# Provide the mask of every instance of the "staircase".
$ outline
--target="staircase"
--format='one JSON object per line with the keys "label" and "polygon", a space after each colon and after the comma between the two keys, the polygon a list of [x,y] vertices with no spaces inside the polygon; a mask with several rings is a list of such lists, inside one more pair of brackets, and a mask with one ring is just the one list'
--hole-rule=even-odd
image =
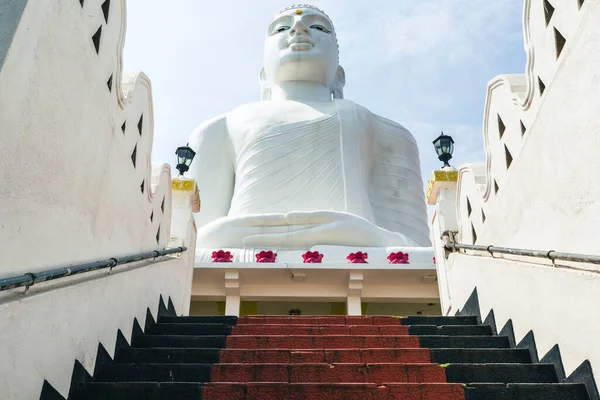
{"label": "staircase", "polygon": [[490,326],[478,325],[475,317],[460,316],[450,317],[419,316],[402,318],[387,317],[315,316],[186,317],[170,317],[160,316],[157,323],[147,324],[145,333],[133,336],[131,347],[117,349],[115,360],[99,366],[91,382],[76,384],[69,397],[73,399],[148,399],[201,399],[205,400],[270,399],[292,400],[377,399],[393,400],[524,399],[590,399],[584,384],[559,384],[553,364],[533,363],[528,349],[511,348],[507,337],[493,335]]}

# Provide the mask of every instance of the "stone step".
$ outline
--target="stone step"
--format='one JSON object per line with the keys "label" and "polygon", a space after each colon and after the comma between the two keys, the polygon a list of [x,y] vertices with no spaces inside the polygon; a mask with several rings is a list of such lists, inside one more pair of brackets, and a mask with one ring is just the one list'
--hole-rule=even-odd
{"label": "stone step", "polygon": [[109,383],[104,382],[100,383],[92,383],[80,384],[80,387],[75,396],[69,398],[69,400],[163,400],[179,400],[202,399],[203,383],[143,382],[129,382]]}
{"label": "stone step", "polygon": [[322,326],[304,325],[268,324],[256,325],[244,324],[233,327],[231,334],[234,335],[409,335],[409,327],[401,325],[326,325]]}
{"label": "stone step", "polygon": [[73,396],[72,400],[167,400],[181,400],[198,399],[209,400],[242,399],[279,400],[305,400],[313,398],[324,400],[338,400],[352,398],[375,400],[404,400],[408,399],[429,400],[511,400],[535,399],[552,400],[590,400],[584,384],[484,384],[468,385],[464,388],[458,384],[390,384],[386,385],[368,384],[295,384],[263,383],[246,384],[210,383],[206,384],[194,383],[118,382],[120,383],[91,383],[83,384],[77,394]]}
{"label": "stone step", "polygon": [[308,383],[296,384],[260,383],[254,384],[232,383],[209,383],[204,386],[202,400],[211,400],[249,399],[272,400],[345,400],[349,399],[372,400],[458,400],[464,398],[464,389],[459,384],[388,384],[384,385],[359,383],[333,384],[312,384]]}
{"label": "stone step", "polygon": [[234,336],[232,335],[227,337],[227,349],[304,349],[308,350],[319,349],[353,349],[360,348],[407,348],[426,347],[419,345],[419,338],[415,336],[402,335],[396,336],[374,336],[328,335],[303,335],[243,336]]}
{"label": "stone step", "polygon": [[237,383],[209,383],[204,385],[202,400],[209,400],[252,399],[269,400],[307,400],[311,399],[328,400],[356,399],[367,400],[461,400],[590,400],[585,387],[581,384],[510,384],[506,385],[486,384],[461,386],[457,384],[360,384],[309,384],[253,383],[249,384]]}
{"label": "stone step", "polygon": [[265,363],[283,364],[302,363],[365,363],[388,362],[411,363],[430,363],[429,349],[411,348],[399,348],[397,349],[355,349],[333,350],[263,350],[241,349],[221,349],[219,357],[220,363],[252,363],[256,364]]}
{"label": "stone step", "polygon": [[401,318],[401,323],[404,325],[434,325],[438,326],[451,325],[478,325],[477,317],[471,316],[409,316]]}
{"label": "stone step", "polygon": [[465,386],[465,400],[525,400],[529,399],[534,400],[589,400],[590,397],[584,384],[580,383],[576,384],[558,384],[538,383],[524,384],[470,384]]}
{"label": "stone step", "polygon": [[457,363],[446,366],[446,378],[448,382],[461,383],[558,383],[558,381],[555,368],[553,364],[541,364],[537,363],[525,364],[464,364]]}
{"label": "stone step", "polygon": [[124,348],[119,350],[115,361],[119,363],[206,363],[211,364],[219,362],[219,348],[153,348]]}
{"label": "stone step", "polygon": [[178,347],[183,348],[187,347],[200,348],[220,348],[225,347],[226,341],[226,336],[222,335],[209,335],[201,336],[179,335],[142,335],[134,337],[132,347],[138,348],[161,347]]}
{"label": "stone step", "polygon": [[418,337],[420,347],[427,348],[509,348],[510,344],[507,336],[462,336],[422,335]]}
{"label": "stone step", "polygon": [[476,335],[491,336],[493,333],[491,327],[487,325],[444,325],[440,326],[432,325],[410,325],[408,328],[408,333],[412,335],[447,335],[451,336],[466,335]]}
{"label": "stone step", "polygon": [[214,364],[212,371],[212,382],[263,382],[296,383],[432,383],[445,383],[446,379],[444,369],[437,364],[402,364],[398,363],[374,364],[330,364],[322,363],[320,364]]}
{"label": "stone step", "polygon": [[195,382],[200,383],[210,381],[212,364],[192,364],[170,363],[108,363],[102,365],[99,372],[95,374],[94,378],[96,382]]}
{"label": "stone step", "polygon": [[314,326],[333,325],[400,325],[402,319],[390,316],[245,316],[238,319],[237,325],[261,325],[265,324],[270,325],[276,324],[281,325],[310,325]]}
{"label": "stone step", "polygon": [[431,362],[443,364],[448,363],[532,363],[531,355],[528,349],[502,348],[489,349],[481,348],[474,349],[456,348],[440,348],[436,349],[430,349]]}
{"label": "stone step", "polygon": [[180,317],[164,316],[158,316],[158,323],[176,323],[180,324],[195,323],[193,324],[202,323],[215,323],[231,325],[236,325],[238,317],[232,316],[184,316]]}
{"label": "stone step", "polygon": [[232,325],[213,323],[188,323],[184,324],[174,323],[158,323],[153,325],[152,325],[147,333],[155,335],[165,334],[170,335],[229,335],[232,331]]}

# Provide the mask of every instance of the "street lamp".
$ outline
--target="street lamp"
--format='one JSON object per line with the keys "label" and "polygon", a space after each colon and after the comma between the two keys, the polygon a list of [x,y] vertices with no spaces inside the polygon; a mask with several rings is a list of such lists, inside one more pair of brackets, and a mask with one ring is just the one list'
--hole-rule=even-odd
{"label": "street lamp", "polygon": [[442,132],[440,136],[433,141],[434,147],[436,152],[438,156],[438,159],[444,163],[443,167],[450,167],[448,161],[452,158],[452,154],[454,149],[454,141],[450,135],[446,135]]}
{"label": "street lamp", "polygon": [[180,176],[184,176],[182,175],[189,170],[189,167],[192,162],[194,158],[196,153],[192,149],[186,145],[187,146],[182,146],[177,148],[176,152],[178,164],[177,163],[176,169],[180,172]]}

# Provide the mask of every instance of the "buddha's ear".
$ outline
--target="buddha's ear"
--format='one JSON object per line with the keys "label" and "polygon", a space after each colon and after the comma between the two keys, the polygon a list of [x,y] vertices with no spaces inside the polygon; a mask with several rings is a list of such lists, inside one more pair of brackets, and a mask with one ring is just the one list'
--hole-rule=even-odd
{"label": "buddha's ear", "polygon": [[262,67],[260,71],[259,79],[261,88],[261,100],[270,100],[271,98],[271,90],[269,87],[267,80],[266,72],[264,67]]}
{"label": "buddha's ear", "polygon": [[334,99],[343,99],[343,88],[345,85],[345,72],[342,66],[340,64],[337,69],[336,75],[333,82],[331,86],[331,92]]}

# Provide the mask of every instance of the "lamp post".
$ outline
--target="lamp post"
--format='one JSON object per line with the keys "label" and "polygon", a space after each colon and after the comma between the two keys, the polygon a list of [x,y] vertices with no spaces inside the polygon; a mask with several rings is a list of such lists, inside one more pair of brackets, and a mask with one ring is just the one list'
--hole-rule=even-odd
{"label": "lamp post", "polygon": [[176,169],[180,172],[179,176],[183,176],[185,172],[187,172],[194,158],[196,153],[192,149],[186,145],[187,146],[182,146],[177,148],[176,152],[178,164],[177,163]]}
{"label": "lamp post", "polygon": [[450,167],[448,161],[452,158],[452,154],[454,149],[454,141],[451,136],[445,134],[441,131],[441,135],[433,141],[434,147],[440,161],[442,161],[444,164],[442,168],[446,167]]}

